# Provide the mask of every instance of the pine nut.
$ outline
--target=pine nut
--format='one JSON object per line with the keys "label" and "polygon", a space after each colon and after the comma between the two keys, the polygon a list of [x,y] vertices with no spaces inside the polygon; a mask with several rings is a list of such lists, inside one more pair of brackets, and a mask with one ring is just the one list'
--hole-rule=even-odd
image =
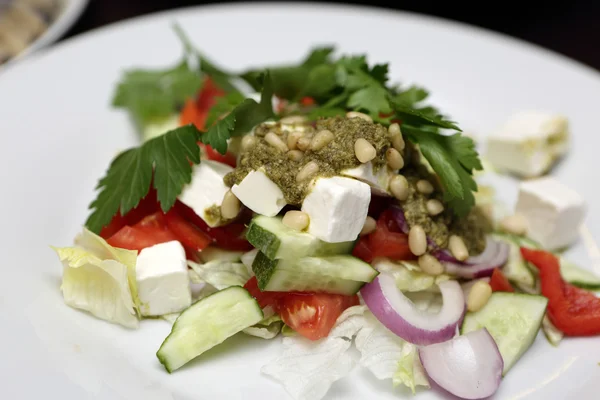
{"label": "pine nut", "polygon": [[429,194],[433,193],[434,189],[433,185],[428,181],[426,180],[419,180],[416,185],[418,191],[423,194]]}
{"label": "pine nut", "polygon": [[288,150],[287,146],[279,136],[272,132],[270,132],[265,135],[265,141],[273,147],[283,152],[287,152]]}
{"label": "pine nut", "polygon": [[221,216],[225,219],[233,219],[239,214],[241,206],[239,199],[235,196],[231,190],[230,190],[225,193],[221,206]]}
{"label": "pine nut", "polygon": [[251,148],[256,144],[258,140],[255,136],[247,135],[243,137],[241,144],[242,151],[247,151]]}
{"label": "pine nut", "polygon": [[303,123],[307,121],[306,117],[302,115],[295,115],[291,116],[288,116],[280,119],[280,123],[286,125],[302,124]]}
{"label": "pine nut", "polygon": [[442,274],[444,271],[444,266],[433,256],[429,254],[425,254],[420,256],[418,260],[418,264],[422,271],[430,275],[436,276]]}
{"label": "pine nut", "polygon": [[455,235],[451,235],[449,239],[448,249],[449,249],[454,258],[460,261],[465,261],[469,257],[469,253],[467,248],[463,240],[460,236]]}
{"label": "pine nut", "polygon": [[293,161],[299,161],[303,158],[304,154],[302,151],[298,150],[290,150],[287,154],[289,159]]}
{"label": "pine nut", "polygon": [[398,123],[394,123],[390,125],[388,129],[389,137],[393,147],[399,152],[403,151],[405,147],[405,143]]}
{"label": "pine nut", "polygon": [[427,248],[427,244],[426,235],[423,229],[420,225],[416,225],[409,229],[408,242],[410,251],[415,255],[420,256],[426,253]]}
{"label": "pine nut", "polygon": [[362,229],[360,233],[361,236],[370,234],[371,233],[376,229],[376,223],[375,219],[369,216],[367,216],[364,224]]}
{"label": "pine nut", "polygon": [[435,199],[431,199],[427,201],[426,206],[427,211],[429,215],[434,216],[439,214],[444,211],[444,207],[442,203],[439,200]]}
{"label": "pine nut", "polygon": [[409,194],[409,188],[407,179],[401,175],[396,175],[391,179],[390,186],[390,190],[394,197],[400,201],[404,201],[408,198]]}
{"label": "pine nut", "polygon": [[319,171],[319,167],[317,163],[313,161],[311,161],[305,165],[298,173],[296,177],[296,182],[301,182],[307,179],[318,172]]}
{"label": "pine nut", "polygon": [[303,132],[298,131],[294,131],[294,132],[289,133],[287,137],[287,145],[290,150],[292,150],[296,149],[297,143],[299,139],[303,136]]}
{"label": "pine nut", "polygon": [[353,112],[348,112],[346,115],[346,117],[350,119],[355,118],[359,118],[372,123],[373,121],[371,117],[369,115],[359,112],[351,111]]}
{"label": "pine nut", "polygon": [[504,218],[500,222],[500,229],[508,233],[520,236],[524,236],[527,232],[527,221],[521,214],[515,214]]}
{"label": "pine nut", "polygon": [[302,151],[306,151],[310,146],[311,142],[311,139],[308,137],[304,136],[300,138],[299,138],[296,145],[297,148]]}
{"label": "pine nut", "polygon": [[404,160],[402,156],[397,150],[393,148],[389,148],[386,152],[386,159],[388,164],[390,168],[394,170],[398,170],[404,167]]}
{"label": "pine nut", "polygon": [[486,282],[482,280],[478,280],[472,287],[468,296],[467,301],[467,309],[471,312],[475,312],[483,308],[487,303],[492,294],[492,289],[490,285]]}
{"label": "pine nut", "polygon": [[366,163],[374,159],[376,155],[376,151],[372,144],[367,141],[365,138],[360,138],[355,141],[354,148],[357,159],[362,163]]}
{"label": "pine nut", "polygon": [[309,215],[304,212],[295,210],[291,210],[286,213],[283,218],[282,221],[283,224],[292,229],[300,231],[304,230],[308,227],[310,220]]}
{"label": "pine nut", "polygon": [[328,145],[334,138],[334,136],[332,132],[328,130],[322,130],[315,135],[312,139],[310,148],[314,151],[318,151]]}

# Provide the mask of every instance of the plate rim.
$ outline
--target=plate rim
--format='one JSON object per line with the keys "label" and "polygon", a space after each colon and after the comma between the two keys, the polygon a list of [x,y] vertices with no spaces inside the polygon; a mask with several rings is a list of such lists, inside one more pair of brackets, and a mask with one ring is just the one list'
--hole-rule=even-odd
{"label": "plate rim", "polygon": [[[24,54],[8,62],[0,71],[0,78],[9,70],[17,64],[31,64],[42,58],[49,57],[54,53],[58,52],[94,37],[118,29],[123,29],[141,23],[150,23],[155,20],[159,20],[200,10],[205,10],[213,12],[221,10],[226,11],[235,8],[255,9],[276,7],[278,10],[298,8],[321,8],[333,10],[350,10],[357,12],[373,14],[390,13],[397,17],[408,18],[426,24],[433,24],[455,31],[470,32],[483,38],[507,45],[528,49],[547,59],[547,62],[559,63],[570,69],[574,69],[592,79],[600,80],[600,70],[559,52],[535,43],[502,32],[456,20],[412,11],[392,9],[378,6],[354,4],[343,4],[326,1],[317,3],[308,1],[272,2],[250,1],[241,3],[209,4],[203,4],[180,7],[148,13],[112,22],[89,30],[68,38],[50,47],[46,46],[61,37],[64,32],[60,32],[56,38],[52,38],[33,49],[33,45],[24,50]],[[83,11],[89,0],[70,0],[69,5],[77,4],[72,7],[70,18],[75,21]],[[44,40],[44,35],[38,41]]]}

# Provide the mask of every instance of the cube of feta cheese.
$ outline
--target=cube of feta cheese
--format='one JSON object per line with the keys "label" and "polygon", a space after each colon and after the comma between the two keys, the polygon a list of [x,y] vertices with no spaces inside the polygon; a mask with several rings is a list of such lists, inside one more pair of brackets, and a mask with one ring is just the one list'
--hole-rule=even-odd
{"label": "cube of feta cheese", "polygon": [[520,184],[519,193],[515,211],[526,219],[528,228],[528,236],[549,250],[556,250],[570,245],[577,239],[579,227],[583,222],[587,207],[583,199],[578,193],[551,177],[538,178],[540,179],[524,181]]}
{"label": "cube of feta cheese", "polygon": [[380,167],[375,173],[373,165],[370,161],[354,168],[341,171],[341,175],[357,179],[370,185],[373,193],[382,196],[389,195],[388,189],[391,178],[394,176],[393,171],[386,165]]}
{"label": "cube of feta cheese", "polygon": [[332,177],[330,178],[318,178],[311,191],[303,201],[302,210],[308,214],[310,218],[309,233],[326,242],[335,243],[356,240],[364,224],[367,214],[371,196],[371,191],[369,185],[356,179],[341,177]]}
{"label": "cube of feta cheese", "polygon": [[214,213],[207,212],[211,207],[215,206],[220,207],[225,194],[230,188],[222,181],[226,174],[234,170],[228,165],[214,161],[206,160],[194,167],[193,173],[191,182],[184,189],[179,198],[180,201],[188,206],[210,226],[212,227],[220,225],[223,221],[215,217]]}
{"label": "cube of feta cheese", "polygon": [[137,258],[136,269],[136,277],[139,297],[141,304],[141,313],[145,316],[157,316],[182,311],[191,305],[191,291],[185,251],[182,245],[177,241],[164,242],[141,250]]}
{"label": "cube of feta cheese", "polygon": [[269,179],[265,173],[261,170],[255,171],[254,170],[249,172],[239,184],[235,184],[231,189],[237,198],[247,207],[256,213],[267,216],[276,216],[286,204],[285,198],[283,193],[276,183]]}
{"label": "cube of feta cheese", "polygon": [[525,177],[537,177],[548,171],[561,156],[565,154],[569,147],[569,132],[567,119],[561,116],[531,111],[518,113],[509,119],[499,130],[488,137],[487,146],[487,156],[491,164],[500,170],[507,171]]}

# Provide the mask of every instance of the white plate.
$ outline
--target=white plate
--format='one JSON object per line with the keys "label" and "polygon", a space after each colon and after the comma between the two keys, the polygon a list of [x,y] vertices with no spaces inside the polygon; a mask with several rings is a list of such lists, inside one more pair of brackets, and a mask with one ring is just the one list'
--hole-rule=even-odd
{"label": "white plate", "polygon": [[[556,176],[584,195],[591,206],[586,221],[594,237],[600,236],[600,192],[597,187],[598,129],[598,105],[600,101],[600,75],[588,68],[544,50],[479,29],[417,15],[363,8],[310,5],[276,6],[272,5],[238,5],[189,9],[135,19],[71,39],[44,54],[37,54],[0,77],[0,104],[2,143],[0,154],[3,217],[0,290],[1,398],[36,399],[48,394],[65,399],[243,399],[288,398],[282,387],[259,374],[259,368],[279,352],[279,343],[239,336],[169,376],[156,360],[155,352],[171,327],[161,320],[144,320],[138,331],[129,331],[64,306],[59,289],[61,267],[49,245],[69,245],[85,219],[96,182],[116,152],[136,143],[136,137],[126,115],[109,107],[111,94],[123,68],[138,66],[164,66],[175,62],[182,51],[170,26],[177,19],[201,49],[222,65],[238,68],[300,59],[313,44],[335,43],[342,52],[368,53],[372,61],[391,61],[392,79],[421,83],[433,92],[431,101],[453,116],[465,130],[484,136],[514,111],[531,108],[560,112],[569,117],[574,134],[573,147],[567,159],[554,171]],[[503,381],[497,399],[597,399],[600,355],[600,339],[568,339],[554,349],[541,336]],[[395,399],[408,393],[372,377],[368,371],[358,368],[349,377],[335,384],[327,399]],[[572,252],[574,260],[591,265],[581,242]],[[514,195],[515,186],[509,183],[504,193],[509,198]],[[423,392],[417,398],[436,399],[433,392]]]}
{"label": "white plate", "polygon": [[60,13],[50,25],[46,31],[36,39],[24,50],[15,57],[4,64],[0,66],[0,71],[6,70],[9,66],[14,65],[25,57],[53,43],[59,39],[73,26],[80,16],[88,3],[88,0],[63,0],[62,9]]}

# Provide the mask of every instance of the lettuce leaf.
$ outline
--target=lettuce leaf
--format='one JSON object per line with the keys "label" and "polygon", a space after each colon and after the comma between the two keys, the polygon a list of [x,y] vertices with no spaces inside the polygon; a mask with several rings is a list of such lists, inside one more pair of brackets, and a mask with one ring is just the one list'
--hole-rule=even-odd
{"label": "lettuce leaf", "polygon": [[139,302],[135,276],[136,252],[112,247],[105,240],[85,228],[75,239],[75,247],[53,247],[63,265],[63,278],[61,288],[65,303],[71,307],[87,311],[99,318],[131,328],[138,328]]}
{"label": "lettuce leaf", "polygon": [[417,347],[410,343],[405,343],[398,362],[397,363],[397,368],[393,376],[393,386],[404,385],[411,389],[412,393],[415,394],[417,386],[430,387],[429,383],[417,353]]}
{"label": "lettuce leaf", "polygon": [[244,264],[236,262],[216,260],[203,264],[188,261],[188,265],[193,269],[201,280],[219,290],[232,286],[242,286],[249,280],[251,276]]}
{"label": "lettuce leaf", "polygon": [[242,331],[251,336],[259,337],[265,339],[272,339],[276,337],[280,332],[283,326],[283,322],[280,316],[276,314],[272,307],[268,306],[263,309],[264,318],[258,323],[253,326],[247,328]]}

